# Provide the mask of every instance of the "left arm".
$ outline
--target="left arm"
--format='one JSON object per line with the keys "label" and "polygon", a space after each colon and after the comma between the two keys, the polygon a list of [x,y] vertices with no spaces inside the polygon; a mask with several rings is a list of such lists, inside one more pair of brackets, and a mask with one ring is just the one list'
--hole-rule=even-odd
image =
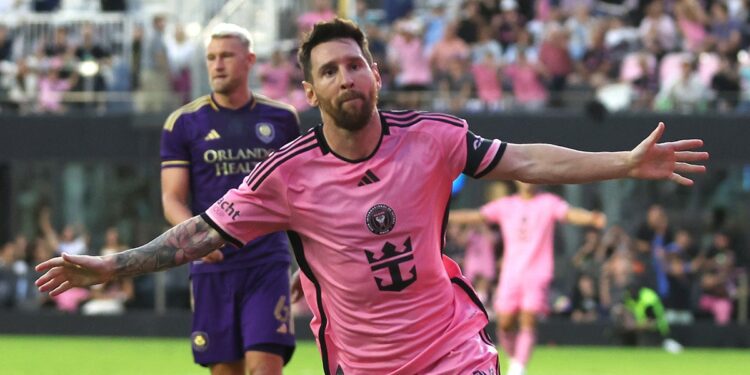
{"label": "left arm", "polygon": [[583,183],[622,178],[655,179],[668,179],[683,185],[692,185],[694,181],[683,176],[682,173],[700,173],[705,171],[705,166],[690,163],[708,159],[708,152],[690,151],[703,145],[702,140],[696,139],[657,143],[664,131],[664,124],[660,123],[652,133],[631,151],[611,152],[586,152],[548,144],[508,144],[502,159],[486,176],[492,179],[512,179],[530,183],[549,184]]}
{"label": "left arm", "polygon": [[565,216],[564,221],[571,224],[582,226],[591,226],[600,229],[604,228],[606,225],[606,217],[603,213],[595,211],[590,211],[580,208],[574,207],[570,207]]}

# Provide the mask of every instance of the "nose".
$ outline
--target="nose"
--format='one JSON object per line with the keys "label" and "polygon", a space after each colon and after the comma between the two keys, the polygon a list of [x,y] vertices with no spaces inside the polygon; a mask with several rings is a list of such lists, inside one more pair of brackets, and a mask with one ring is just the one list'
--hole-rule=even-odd
{"label": "nose", "polygon": [[354,85],[353,79],[351,74],[345,69],[341,69],[340,72],[339,76],[340,82],[340,88],[343,89],[351,89]]}

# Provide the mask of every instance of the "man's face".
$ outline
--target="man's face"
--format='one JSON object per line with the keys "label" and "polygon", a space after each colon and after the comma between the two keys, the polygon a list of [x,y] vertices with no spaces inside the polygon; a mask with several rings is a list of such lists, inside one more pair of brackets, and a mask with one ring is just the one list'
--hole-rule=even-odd
{"label": "man's face", "polygon": [[223,38],[215,38],[211,40],[206,49],[206,63],[212,90],[216,93],[227,95],[247,85],[247,79],[250,70],[255,61],[255,55],[248,51],[247,47],[237,38],[233,37],[225,37]]}
{"label": "man's face", "polygon": [[356,42],[350,39],[337,39],[317,45],[311,50],[311,69],[312,81],[303,83],[309,103],[314,106],[319,105],[321,112],[332,117],[337,126],[352,131],[360,130],[365,127],[372,117],[378,98],[378,91],[381,86],[381,79],[375,66],[370,66]]}

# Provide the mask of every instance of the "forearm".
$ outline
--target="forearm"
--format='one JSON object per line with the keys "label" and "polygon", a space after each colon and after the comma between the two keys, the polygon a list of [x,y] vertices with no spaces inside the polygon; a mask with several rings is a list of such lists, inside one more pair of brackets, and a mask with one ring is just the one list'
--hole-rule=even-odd
{"label": "forearm", "polygon": [[585,152],[548,144],[512,144],[507,147],[506,152],[498,166],[489,174],[490,178],[519,180],[525,182],[541,184],[551,184],[584,183],[626,177],[629,175],[631,167],[629,160],[629,152]]}
{"label": "forearm", "polygon": [[483,217],[478,210],[462,209],[452,210],[449,213],[449,222],[452,223],[461,225],[468,224],[479,224],[484,223]]}
{"label": "forearm", "polygon": [[223,245],[224,241],[220,234],[210,226],[198,215],[179,224],[143,246],[109,256],[114,265],[114,275],[118,277],[138,275],[163,270],[181,265],[193,260],[200,258]]}
{"label": "forearm", "polygon": [[187,203],[175,198],[168,196],[163,196],[162,199],[164,218],[172,225],[176,225],[181,223],[193,217],[193,215]]}

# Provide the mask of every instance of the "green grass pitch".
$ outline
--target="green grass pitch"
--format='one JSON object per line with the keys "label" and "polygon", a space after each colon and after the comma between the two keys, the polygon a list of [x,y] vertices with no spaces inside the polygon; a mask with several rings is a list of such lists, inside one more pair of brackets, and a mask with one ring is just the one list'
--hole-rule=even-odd
{"label": "green grass pitch", "polygon": [[[142,339],[115,337],[98,338],[86,337],[14,336],[0,336],[0,374],[7,375],[97,375],[101,374],[118,375],[148,375],[152,374],[169,375],[209,374],[207,370],[193,364],[188,339]],[[687,348],[682,354],[673,355],[656,348],[570,347],[541,347],[536,350],[528,371],[528,375],[695,375],[702,374],[739,375],[750,375],[750,350],[708,349]],[[307,341],[300,343],[293,359],[285,369],[285,375],[322,375],[320,359],[315,344]],[[501,365],[505,369],[506,363],[502,360]]]}

